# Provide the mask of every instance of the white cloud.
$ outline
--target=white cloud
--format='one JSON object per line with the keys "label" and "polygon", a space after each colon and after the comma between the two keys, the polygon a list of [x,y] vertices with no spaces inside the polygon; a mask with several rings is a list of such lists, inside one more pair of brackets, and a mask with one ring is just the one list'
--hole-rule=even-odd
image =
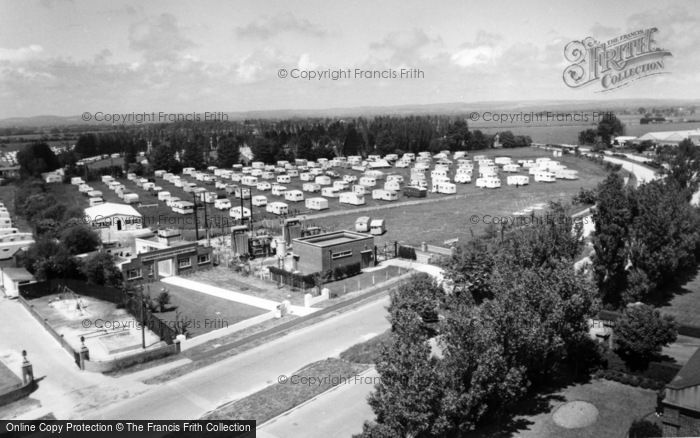
{"label": "white cloud", "polygon": [[43,50],[43,47],[39,45],[30,45],[30,46],[14,49],[0,48],[0,61],[10,61],[14,62],[19,61],[23,61],[34,58],[42,54]]}

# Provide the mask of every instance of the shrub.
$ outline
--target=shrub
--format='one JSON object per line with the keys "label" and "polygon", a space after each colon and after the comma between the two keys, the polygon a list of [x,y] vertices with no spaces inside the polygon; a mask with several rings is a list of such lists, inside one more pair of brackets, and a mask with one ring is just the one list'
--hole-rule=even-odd
{"label": "shrub", "polygon": [[398,249],[398,257],[400,258],[412,260],[416,260],[417,258],[415,248],[408,246],[399,246]]}
{"label": "shrub", "polygon": [[628,438],[645,438],[658,437],[662,436],[662,431],[660,426],[647,420],[635,420],[630,427],[628,434]]}

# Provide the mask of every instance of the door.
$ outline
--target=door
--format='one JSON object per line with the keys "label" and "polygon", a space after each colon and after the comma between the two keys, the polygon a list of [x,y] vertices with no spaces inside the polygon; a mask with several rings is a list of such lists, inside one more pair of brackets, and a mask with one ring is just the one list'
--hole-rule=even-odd
{"label": "door", "polygon": [[169,277],[173,275],[173,261],[172,259],[168,259],[166,260],[162,260],[157,262],[158,266],[158,273],[160,277]]}
{"label": "door", "polygon": [[373,258],[373,251],[371,250],[365,250],[361,252],[361,262],[362,268],[365,268],[371,266]]}

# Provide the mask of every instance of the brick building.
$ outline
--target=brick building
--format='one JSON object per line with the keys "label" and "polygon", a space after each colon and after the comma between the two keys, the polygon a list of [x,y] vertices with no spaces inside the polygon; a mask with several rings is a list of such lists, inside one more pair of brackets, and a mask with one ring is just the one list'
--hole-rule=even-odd
{"label": "brick building", "polygon": [[371,266],[374,260],[374,238],[370,235],[349,231],[337,231],[293,239],[293,252],[295,263],[295,268],[305,274],[330,271],[342,266],[348,266],[359,262],[362,269]]}
{"label": "brick building", "polygon": [[121,264],[120,268],[126,281],[156,281],[163,277],[178,275],[185,275],[190,272],[208,268],[212,266],[212,248],[203,246],[195,242],[181,240],[181,234],[175,230],[159,230],[157,236],[148,239],[140,238],[135,238],[135,246],[136,256]]}
{"label": "brick building", "polygon": [[664,397],[661,403],[663,410],[662,420],[663,424],[663,437],[700,436],[700,349],[698,349],[670,383],[666,386]]}

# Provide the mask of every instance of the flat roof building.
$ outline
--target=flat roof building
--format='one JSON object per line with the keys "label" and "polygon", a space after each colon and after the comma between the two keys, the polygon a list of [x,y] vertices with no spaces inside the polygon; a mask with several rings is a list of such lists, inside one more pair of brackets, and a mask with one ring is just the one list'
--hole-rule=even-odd
{"label": "flat roof building", "polygon": [[295,263],[295,269],[300,271],[304,274],[308,274],[331,271],[339,267],[344,267],[355,264],[359,264],[361,269],[371,266],[374,260],[374,240],[373,236],[350,231],[336,231],[321,234],[293,239],[292,244]]}

